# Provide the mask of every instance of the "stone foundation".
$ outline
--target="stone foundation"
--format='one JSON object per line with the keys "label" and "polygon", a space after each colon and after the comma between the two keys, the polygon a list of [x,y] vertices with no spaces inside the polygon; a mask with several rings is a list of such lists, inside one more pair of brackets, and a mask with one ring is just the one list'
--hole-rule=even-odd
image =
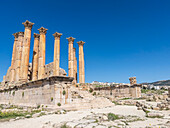
{"label": "stone foundation", "polygon": [[52,105],[57,106],[57,105],[59,102],[62,106],[71,102],[71,94],[70,89],[69,89],[73,80],[73,78],[71,77],[57,76],[49,77],[49,78],[41,79],[36,81],[28,82],[28,83],[17,86],[11,87],[7,89],[4,89],[0,90],[0,104],[10,104],[22,106],[36,106],[41,104],[48,105]]}

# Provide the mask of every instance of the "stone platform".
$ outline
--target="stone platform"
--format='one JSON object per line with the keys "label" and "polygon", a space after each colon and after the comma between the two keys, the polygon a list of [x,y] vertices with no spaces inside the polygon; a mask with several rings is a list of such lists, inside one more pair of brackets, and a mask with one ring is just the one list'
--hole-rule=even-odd
{"label": "stone platform", "polygon": [[26,107],[33,107],[42,106],[45,108],[53,110],[59,109],[74,110],[86,109],[95,108],[99,108],[111,106],[115,105],[108,100],[108,99],[101,97],[96,97],[87,91],[85,91],[75,87],[72,85],[73,77],[57,76],[53,76],[51,77],[34,81],[28,82],[24,84],[18,85],[4,89],[0,89],[0,104],[9,104]]}

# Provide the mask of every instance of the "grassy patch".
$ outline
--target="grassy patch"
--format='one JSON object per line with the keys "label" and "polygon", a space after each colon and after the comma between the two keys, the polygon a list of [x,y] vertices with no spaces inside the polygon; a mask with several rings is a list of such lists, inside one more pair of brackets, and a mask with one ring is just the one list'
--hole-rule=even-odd
{"label": "grassy patch", "polygon": [[19,111],[14,111],[4,112],[0,111],[0,119],[10,119],[18,117],[26,117],[26,115],[31,115],[31,116],[36,113],[38,113],[42,110],[35,110],[31,112],[29,112],[25,111],[27,112]]}
{"label": "grassy patch", "polygon": [[163,116],[148,116],[148,115],[145,117],[152,118],[163,118]]}
{"label": "grassy patch", "polygon": [[119,99],[122,100],[127,100],[132,98],[121,98],[123,99]]}
{"label": "grassy patch", "polygon": [[108,117],[109,120],[114,121],[112,120],[122,119],[122,117],[120,117],[117,115],[112,113],[108,113],[107,117]]}
{"label": "grassy patch", "polygon": [[119,102],[113,101],[111,102],[114,103],[116,105],[122,105],[118,103]]}
{"label": "grassy patch", "polygon": [[71,128],[65,124],[60,127],[61,128]]}

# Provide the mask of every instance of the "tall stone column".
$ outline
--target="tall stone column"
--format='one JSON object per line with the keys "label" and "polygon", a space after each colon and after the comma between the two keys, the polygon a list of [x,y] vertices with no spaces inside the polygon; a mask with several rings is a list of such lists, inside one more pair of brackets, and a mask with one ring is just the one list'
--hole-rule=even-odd
{"label": "tall stone column", "polygon": [[15,65],[16,51],[16,44],[18,40],[18,33],[15,33],[13,34],[14,38],[13,51],[12,55],[11,68],[10,82],[14,82],[15,80],[15,76],[14,78],[15,74]]}
{"label": "tall stone column", "polygon": [[76,52],[76,48],[73,48],[74,62],[74,81],[75,85],[77,82],[77,61]]}
{"label": "tall stone column", "polygon": [[34,46],[33,55],[32,70],[32,80],[34,81],[38,79],[38,66],[39,52],[39,39],[40,35],[35,33],[34,34]]}
{"label": "tall stone column", "polygon": [[74,58],[73,47],[73,43],[75,38],[71,37],[69,37],[68,39],[67,37],[69,44],[69,48],[68,53],[69,51],[68,55],[69,53],[68,57],[68,61],[69,61],[68,65],[69,75],[68,73],[69,77],[74,77]]}
{"label": "tall stone column", "polygon": [[55,38],[54,45],[54,56],[53,71],[53,75],[55,76],[59,76],[60,64],[60,38],[62,34],[61,33],[57,33],[57,32],[53,34],[54,38]]}
{"label": "tall stone column", "polygon": [[38,68],[38,79],[40,79],[44,78],[45,68],[45,53],[46,39],[46,33],[48,29],[45,29],[44,27],[40,27],[42,28],[38,29],[40,34],[39,49],[39,53]]}
{"label": "tall stone column", "polygon": [[23,24],[25,28],[24,34],[24,38],[22,52],[21,62],[20,75],[20,81],[25,82],[27,82],[28,78],[28,75],[29,61],[30,45],[31,37],[31,31],[32,27],[34,24],[34,23],[27,21],[21,24]]}
{"label": "tall stone column", "polygon": [[22,52],[23,44],[24,36],[24,32],[18,32],[18,40],[16,44],[16,53],[15,68],[15,80],[16,82],[19,81],[20,77],[20,72],[21,62]]}
{"label": "tall stone column", "polygon": [[83,46],[85,42],[81,41],[80,41],[78,42],[77,42],[79,46],[79,83],[85,83],[85,70],[84,59],[84,55]]}

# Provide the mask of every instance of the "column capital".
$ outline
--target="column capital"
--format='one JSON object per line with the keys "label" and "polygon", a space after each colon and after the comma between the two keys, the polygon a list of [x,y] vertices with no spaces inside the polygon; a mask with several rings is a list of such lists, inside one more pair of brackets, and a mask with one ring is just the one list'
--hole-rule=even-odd
{"label": "column capital", "polygon": [[32,26],[35,24],[27,20],[26,21],[21,24],[23,24],[25,28],[32,29]]}
{"label": "column capital", "polygon": [[71,37],[69,37],[65,39],[68,39],[69,43],[72,42],[73,43],[75,38]]}
{"label": "column capital", "polygon": [[24,36],[24,32],[18,32],[18,36]]}
{"label": "column capital", "polygon": [[81,45],[85,45],[83,44],[86,42],[80,41],[78,42],[77,42],[79,46]]}
{"label": "column capital", "polygon": [[55,38],[60,38],[62,34],[62,33],[55,32],[53,35]]}
{"label": "column capital", "polygon": [[40,34],[34,33],[34,38],[38,38],[39,40]]}
{"label": "column capital", "polygon": [[18,38],[18,32],[13,34],[12,35],[16,38]]}
{"label": "column capital", "polygon": [[40,34],[46,34],[48,29],[47,29],[43,27],[42,27],[38,29]]}

